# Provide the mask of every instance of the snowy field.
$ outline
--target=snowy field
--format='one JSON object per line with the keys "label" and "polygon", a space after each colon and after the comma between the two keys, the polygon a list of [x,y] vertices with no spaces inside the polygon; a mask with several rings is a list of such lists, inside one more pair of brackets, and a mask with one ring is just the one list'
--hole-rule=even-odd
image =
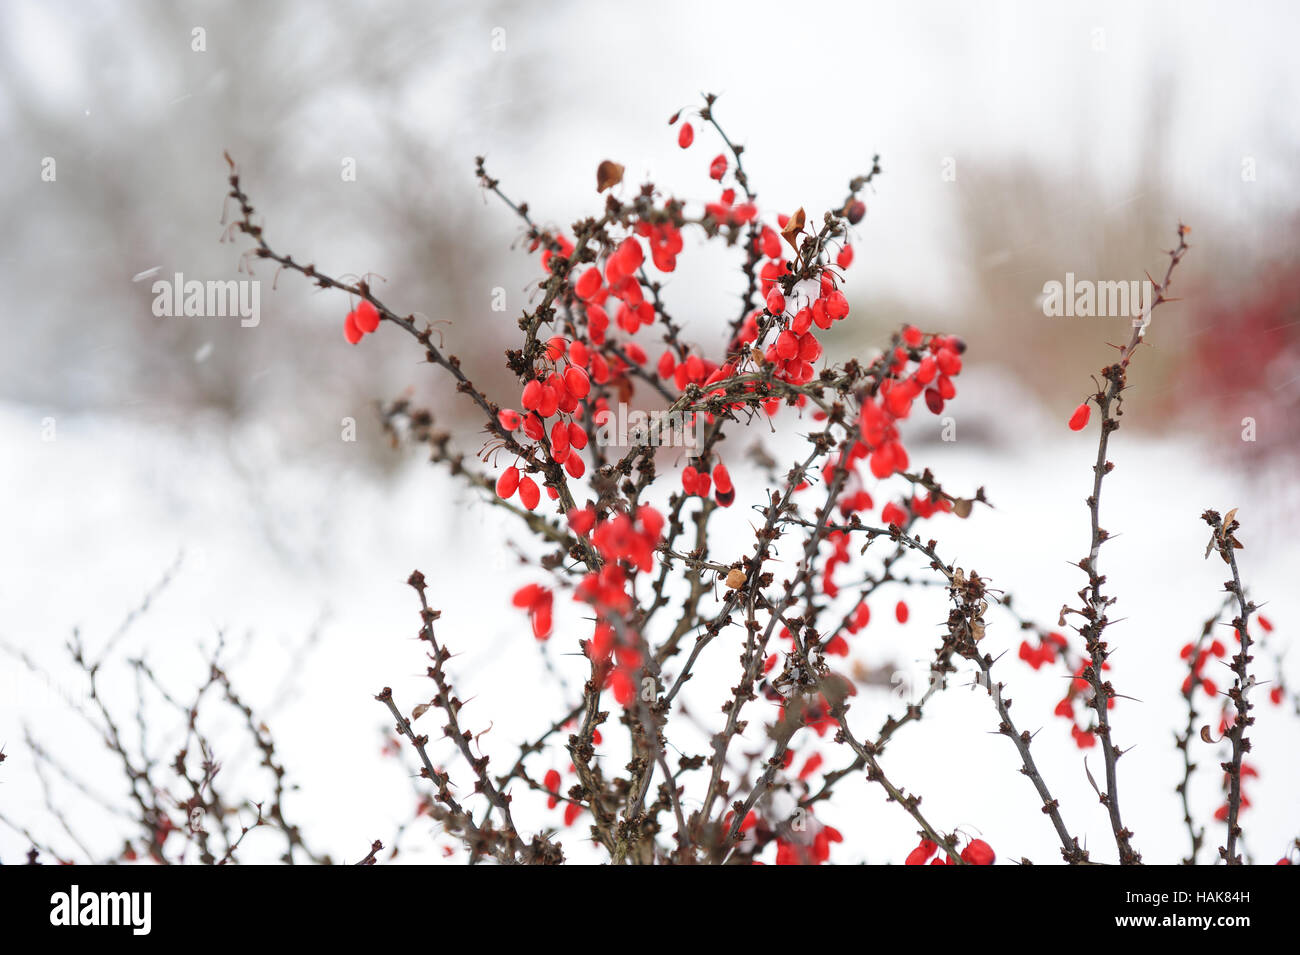
{"label": "snowy field", "polygon": [[[449,667],[465,706],[462,716],[500,767],[518,742],[536,734],[576,699],[586,670],[575,643],[588,632],[578,607],[560,597],[552,641],[539,646],[505,595],[542,576],[495,542],[524,539],[510,517],[460,489],[412,448],[391,478],[377,478],[371,469],[314,466],[277,441],[273,422],[234,433],[200,424],[180,434],[104,417],[60,418],[54,441],[41,440],[42,411],[12,404],[0,410],[7,504],[1,556],[0,641],[54,675],[53,681],[33,676],[10,655],[3,667],[0,738],[6,752],[0,812],[74,858],[77,848],[47,813],[24,733],[94,786],[124,799],[127,781],[75,708],[86,703],[84,679],[68,664],[65,643],[77,628],[94,656],[152,590],[150,604],[119,636],[100,680],[130,740],[136,684],[124,660],[141,655],[181,699],[193,690],[219,637],[232,683],[266,720],[295,785],[284,807],[315,847],[339,860],[358,859],[376,837],[389,844],[417,798],[401,764],[380,754],[386,714],[371,697],[387,684],[405,709],[429,698],[414,596],[404,581],[414,567],[428,575],[442,639],[457,655]],[[1122,601],[1112,613],[1113,680],[1123,699],[1114,712],[1118,743],[1136,750],[1120,763],[1124,815],[1147,861],[1177,861],[1188,847],[1174,791],[1182,766],[1171,740],[1184,719],[1179,652],[1217,605],[1224,567],[1201,559],[1208,531],[1197,515],[1206,506],[1242,508],[1243,574],[1285,640],[1297,616],[1295,547],[1239,476],[1209,470],[1190,445],[1119,432],[1111,456],[1119,465],[1105,486],[1103,525],[1120,535],[1103,553],[1111,589]],[[985,487],[996,509],[979,509],[968,522],[941,515],[921,531],[940,540],[940,552],[1016,594],[1018,609],[1050,627],[1083,578],[1067,561],[1086,553],[1088,466],[1096,444],[1022,407],[1012,416],[1015,431],[1037,441],[917,443],[913,460],[932,467],[950,489]],[[882,765],[910,791],[922,793],[931,820],[984,836],[1005,859],[1058,860],[1053,834],[1007,740],[997,738],[994,708],[965,671],[889,746]],[[1051,710],[1064,688],[1060,671],[1035,673],[1015,657],[1020,637],[1009,618],[993,615],[988,640],[1011,651],[997,666],[1022,728],[1043,728],[1034,752],[1070,826],[1102,860],[1114,854],[1107,819],[1086,781],[1083,757]],[[1296,720],[1264,702],[1252,738],[1261,777],[1248,787],[1253,807],[1243,816],[1247,849],[1260,861],[1274,861],[1294,836],[1300,799]],[[908,592],[912,620],[901,627],[891,618],[895,592],[881,591],[871,624],[853,640],[850,661],[891,668],[921,680],[946,609],[941,588]],[[877,788],[857,779],[817,813],[847,835],[835,861],[898,862],[915,843],[914,823]],[[55,776],[50,797],[93,851],[110,854],[130,832]],[[687,705],[698,720],[716,722],[737,647],[734,631],[711,647]],[[257,794],[269,785],[246,735],[226,749],[216,753],[226,790]],[[1217,748],[1195,741],[1202,768],[1193,785],[1193,807],[1204,820],[1219,806]],[[870,731],[901,705],[895,693],[865,689],[850,713],[854,725]],[[449,841],[420,820],[402,837],[403,860],[440,859]],[[148,727],[150,746],[170,760],[182,727],[175,713],[156,709]],[[240,852],[245,861],[272,860],[283,850],[279,837],[259,829]],[[516,817],[526,830],[559,822],[534,796],[517,800]],[[442,740],[434,755],[468,793],[469,775]],[[736,507],[722,519],[733,525],[737,556],[751,545],[746,516]],[[0,826],[0,859],[11,861],[27,849],[21,835]],[[569,761],[554,744],[532,759],[536,777]],[[563,839],[569,859],[596,858],[570,833]],[[849,762],[827,739],[825,770]],[[971,377],[972,405],[997,384]],[[238,714],[217,707],[218,723],[235,734]],[[736,468],[741,495],[760,478]],[[1100,751],[1090,750],[1087,765],[1101,778]],[[546,666],[568,680],[563,698]],[[1300,666],[1291,655],[1289,682],[1300,683]],[[761,742],[756,719],[745,743]],[[1211,826],[1211,853],[1223,834]]]}

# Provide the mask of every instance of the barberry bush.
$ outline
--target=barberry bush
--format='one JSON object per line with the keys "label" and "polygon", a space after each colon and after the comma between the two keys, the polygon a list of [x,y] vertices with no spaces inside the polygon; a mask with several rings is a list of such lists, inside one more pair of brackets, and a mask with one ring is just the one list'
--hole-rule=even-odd
{"label": "barberry bush", "polygon": [[[230,157],[229,237],[251,242],[242,264],[251,271],[260,260],[339,293],[343,340],[363,351],[369,335],[403,334],[467,404],[487,438],[474,456],[459,449],[430,413],[401,398],[380,409],[393,438],[427,447],[433,460],[513,519],[530,581],[508,594],[520,645],[539,640],[581,660],[584,681],[561,710],[538,715],[534,734],[506,761],[484,755],[479,742],[493,718],[467,707],[456,689],[456,646],[473,638],[460,587],[409,575],[431,693],[415,705],[385,688],[368,688],[391,720],[393,749],[412,763],[417,811],[461,843],[465,860],[538,865],[593,858],[616,864],[820,864],[863,855],[843,842],[832,798],[841,782],[857,776],[880,788],[916,841],[907,865],[993,865],[1000,849],[963,825],[933,816],[888,758],[963,664],[988,702],[985,730],[1005,738],[1021,773],[997,785],[1027,787],[1043,811],[1024,825],[1049,827],[1065,863],[1144,861],[1141,835],[1125,823],[1130,799],[1164,798],[1185,823],[1190,862],[1239,863],[1253,777],[1250,731],[1258,703],[1297,708],[1296,694],[1284,683],[1273,629],[1241,577],[1237,513],[1205,509],[1209,546],[1230,574],[1217,601],[1207,580],[1207,622],[1168,664],[1169,693],[1182,695],[1187,721],[1175,741],[1185,772],[1161,796],[1124,789],[1124,701],[1137,688],[1111,683],[1113,593],[1106,580],[1103,490],[1135,363],[1190,245],[1180,223],[1151,304],[1060,425],[1097,446],[1090,496],[1079,510],[1081,587],[1052,622],[1022,616],[1016,584],[979,574],[980,553],[951,553],[930,529],[941,521],[979,521],[985,489],[952,490],[907,450],[908,432],[956,400],[968,346],[943,328],[900,327],[870,355],[834,355],[825,333],[854,318],[847,293],[869,190],[883,173],[877,157],[816,215],[763,208],[744,165],[744,151],[721,128],[712,96],[670,118],[676,147],[696,152],[709,201],[685,201],[651,183],[633,187],[613,160],[595,170],[603,206],[564,229],[543,224],[478,161],[477,180],[516,219],[538,271],[536,296],[513,327],[505,361],[518,387],[499,396],[482,389],[432,326],[380,299],[368,278],[343,280],[274,247]],[[909,590],[934,587],[948,597],[924,692],[872,725],[853,704],[880,681],[846,662],[880,610],[907,625]],[[708,341],[689,336],[668,277],[708,245],[721,246],[742,301]],[[249,824],[199,847],[199,861],[231,862],[249,827],[275,826],[286,833],[286,860],[325,861],[283,817],[283,776],[269,735],[214,661],[208,685],[238,706],[275,775],[276,787]],[[201,774],[176,763],[189,789],[167,803],[123,750],[147,836],[136,845],[155,859],[166,858],[171,805],[224,818],[210,784],[216,765],[200,732]],[[1080,762],[1108,817],[1112,845],[1085,844],[1071,824],[1086,808],[1061,804],[1035,755],[1044,746],[1098,754],[1099,779]],[[1009,687],[1033,679],[1064,687],[1050,724],[1013,709]],[[1198,764],[1218,758],[1223,800],[1213,819],[1197,819],[1188,792]],[[780,463],[752,440],[773,433],[803,450]],[[985,635],[996,622],[1022,636],[1013,655]],[[361,862],[383,858],[379,839]],[[181,711],[195,726],[198,704]]]}
{"label": "barberry bush", "polygon": [[[882,171],[877,158],[818,219],[801,208],[780,212],[761,207],[737,146],[718,125],[713,95],[670,118],[678,148],[696,151],[715,191],[710,201],[682,201],[653,183],[631,189],[619,164],[606,160],[595,172],[603,207],[565,229],[544,226],[478,160],[478,183],[516,217],[538,270],[537,298],[518,320],[505,362],[519,382],[513,395],[489,396],[429,326],[381,301],[367,280],[344,282],[271,246],[231,162],[232,229],[255,243],[247,253],[349,297],[342,337],[355,346],[387,326],[408,336],[474,409],[488,438],[475,460],[456,450],[429,413],[398,400],[382,411],[393,435],[430,446],[433,459],[518,519],[535,578],[512,594],[521,640],[556,641],[585,659],[586,682],[570,707],[545,719],[509,766],[481,755],[455,689],[454,646],[466,636],[438,622],[455,592],[438,593],[418,570],[411,577],[434,698],[408,711],[387,687],[377,694],[417,761],[421,808],[462,841],[470,860],[557,864],[575,843],[591,843],[609,863],[819,864],[834,860],[843,836],[824,809],[839,780],[858,774],[882,788],[917,838],[907,864],[992,864],[998,847],[929,815],[882,754],[966,660],[988,700],[988,726],[1016,750],[1023,778],[1006,784],[1033,787],[1043,812],[1065,862],[1142,862],[1141,837],[1124,823],[1122,692],[1110,678],[1112,596],[1104,572],[1103,489],[1134,363],[1189,246],[1181,223],[1150,307],[1062,424],[1098,447],[1086,511],[1090,532],[1079,591],[1049,626],[1020,616],[1003,581],[996,587],[973,568],[980,556],[947,553],[926,527],[934,519],[978,520],[985,489],[953,491],[911,457],[905,440],[910,420],[941,413],[957,397],[967,344],[943,329],[900,328],[871,356],[829,354],[822,335],[853,316],[845,290],[868,191]],[[1190,846],[1184,862],[1202,862],[1209,821],[1194,820],[1187,790],[1200,753],[1220,748],[1225,798],[1214,820],[1219,860],[1237,865],[1252,762],[1249,734],[1261,681],[1251,664],[1274,628],[1248,593],[1237,564],[1239,522],[1208,508],[1209,547],[1231,571],[1220,606],[1172,665],[1185,702],[1184,777],[1178,785]],[[906,590],[941,586],[950,601],[926,693],[875,727],[854,718],[860,675],[841,665],[883,598],[900,624],[909,620]],[[680,260],[713,243],[731,255],[742,302],[717,338],[703,342],[687,337],[667,281]],[[1100,749],[1103,778],[1090,780],[1109,818],[1114,846],[1083,845],[1033,755],[1043,745]],[[1069,728],[1035,737],[1011,712],[1010,681],[1050,677],[1066,687],[1054,714]],[[747,461],[737,449],[746,430],[800,435],[804,452],[781,466],[760,451]],[[439,768],[414,722],[430,710],[464,761]],[[1017,662],[985,649],[985,629],[1000,616],[1023,632]],[[728,508],[747,512],[748,543],[716,530]],[[519,807],[543,803],[552,821],[530,833],[516,823]],[[1271,704],[1296,703],[1277,670],[1266,693]],[[1205,668],[1216,658],[1229,663],[1230,681],[1221,691]],[[640,423],[629,435],[613,434],[631,408]],[[1199,723],[1197,705],[1215,709],[1214,725]]]}

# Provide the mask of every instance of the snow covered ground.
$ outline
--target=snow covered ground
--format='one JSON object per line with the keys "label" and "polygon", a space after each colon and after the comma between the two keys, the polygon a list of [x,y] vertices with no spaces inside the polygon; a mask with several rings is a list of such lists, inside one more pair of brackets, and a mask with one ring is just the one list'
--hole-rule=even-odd
{"label": "snow covered ground", "polygon": [[[285,798],[286,814],[335,859],[355,860],[410,818],[416,796],[401,764],[380,754],[387,717],[372,695],[388,684],[405,710],[431,697],[408,573],[418,567],[429,577],[441,638],[457,655],[449,667],[465,707],[461,716],[499,766],[518,742],[541,731],[576,697],[585,674],[575,643],[588,632],[577,607],[558,599],[555,637],[538,645],[505,595],[540,576],[497,541],[524,538],[508,516],[464,491],[412,449],[389,478],[365,466],[325,466],[278,442],[272,422],[234,432],[204,423],[179,432],[101,416],[58,419],[53,441],[41,408],[0,406],[5,533],[0,538],[0,641],[55,675],[45,681],[5,653],[0,698],[0,812],[75,857],[78,851],[49,815],[23,734],[28,731],[77,776],[120,802],[127,782],[74,708],[87,698],[64,647],[74,627],[96,653],[170,569],[170,580],[123,634],[100,679],[129,740],[137,731],[131,711],[137,687],[124,659],[141,654],[183,699],[205,674],[205,653],[224,634],[228,669],[236,689],[264,715],[297,790]],[[1202,557],[1207,536],[1201,509],[1240,507],[1243,575],[1286,641],[1300,614],[1294,583],[1296,549],[1285,527],[1271,524],[1268,502],[1238,475],[1213,471],[1180,439],[1155,440],[1122,430],[1112,448],[1117,468],[1106,484],[1103,524],[1118,536],[1102,554],[1111,591],[1121,598],[1112,614],[1113,680],[1123,699],[1114,712],[1117,742],[1135,750],[1120,763],[1124,817],[1147,861],[1177,861],[1188,849],[1174,790],[1182,770],[1172,736],[1183,720],[1179,651],[1217,606],[1225,568]],[[916,443],[913,457],[954,490],[985,486],[996,509],[979,509],[968,522],[942,516],[924,529],[945,554],[1015,594],[1019,610],[1050,626],[1083,581],[1069,561],[1087,553],[1086,493],[1096,437],[1076,436],[1024,406],[980,427],[1007,428],[996,442]],[[1009,743],[997,736],[994,708],[965,673],[889,746],[882,763],[893,779],[922,796],[935,824],[983,835],[1004,859],[1057,860],[1054,836]],[[1021,728],[1043,729],[1033,751],[1071,826],[1101,860],[1114,858],[1107,820],[1087,782],[1083,759],[1100,779],[1100,752],[1077,750],[1051,709],[1065,688],[1061,673],[1033,672],[1015,656],[1020,637],[1009,619],[992,615],[988,640],[1011,651],[998,665]],[[1261,694],[1252,758],[1262,773],[1248,788],[1253,807],[1243,816],[1247,847],[1259,861],[1274,862],[1300,830],[1297,723]],[[916,842],[913,822],[865,780],[853,780],[817,816],[846,834],[836,861],[898,862]],[[941,588],[908,592],[912,620],[901,627],[891,617],[895,593],[881,593],[870,626],[853,640],[853,659],[923,672],[946,609]],[[130,832],[54,776],[50,796],[94,851],[112,852]],[[716,721],[736,652],[734,632],[714,644],[687,700],[698,719]],[[227,791],[270,791],[246,737],[218,754]],[[1202,769],[1193,786],[1193,806],[1203,820],[1219,805],[1218,749],[1196,741]],[[404,837],[404,859],[440,859],[448,840],[421,821]],[[900,702],[885,690],[860,695],[850,717],[867,732]],[[180,725],[170,712],[149,721],[150,743],[170,759]],[[738,507],[725,515],[717,541],[749,549],[748,515]],[[256,831],[240,853],[245,861],[274,860],[283,845],[270,831]],[[515,817],[528,829],[557,823],[559,815],[520,795]],[[471,777],[441,740],[434,755],[468,794]],[[0,859],[11,862],[27,850],[23,837],[0,825]],[[561,747],[551,746],[532,762],[537,775],[569,763]],[[569,859],[595,858],[572,833],[564,839]],[[759,477],[733,466],[742,500]],[[826,739],[827,770],[849,760]],[[1208,862],[1222,838],[1221,827],[1210,827]],[[756,718],[745,739],[748,749],[763,739]],[[239,715],[228,709],[219,719],[233,735]],[[1289,682],[1300,683],[1300,664],[1290,656]],[[557,689],[544,654],[569,687]],[[436,737],[436,712],[421,729]],[[971,379],[972,405],[985,386]]]}

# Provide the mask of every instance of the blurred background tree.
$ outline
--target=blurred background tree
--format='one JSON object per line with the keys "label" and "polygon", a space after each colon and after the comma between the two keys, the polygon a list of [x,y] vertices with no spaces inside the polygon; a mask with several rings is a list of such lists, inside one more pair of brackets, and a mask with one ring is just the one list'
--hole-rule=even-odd
{"label": "blurred background tree", "polygon": [[[792,77],[757,65],[781,6],[760,2],[743,15],[668,2],[652,18],[578,2],[539,9],[503,1],[461,7],[338,5],[325,15],[308,3],[10,3],[1,11],[0,124],[7,144],[0,189],[11,223],[0,239],[8,281],[5,316],[15,329],[0,357],[0,397],[49,413],[95,410],[186,428],[195,416],[268,427],[293,455],[339,453],[339,420],[357,418],[362,447],[382,446],[371,403],[412,388],[454,426],[465,406],[437,394],[405,349],[369,341],[349,355],[339,329],[347,304],[261,269],[263,323],[254,330],[223,320],[154,318],[147,269],[204,280],[237,278],[238,249],[218,243],[225,149],[238,161],[279,244],[335,272],[375,269],[391,302],[439,321],[447,344],[490,390],[509,398],[497,334],[522,311],[541,268],[517,249],[518,221],[481,197],[473,178],[474,154],[544,221],[556,210],[596,210],[591,172],[604,157],[627,164],[629,189],[649,178],[689,199],[704,198],[699,150],[678,151],[661,120],[704,88],[720,92],[729,127],[753,147],[751,176],[766,206],[828,204],[877,151],[886,169],[857,242],[865,279],[849,286],[860,321],[838,333],[843,348],[860,348],[903,320],[967,333],[972,363],[1054,417],[1078,402],[1076,383],[1091,370],[1098,319],[1046,319],[1038,301],[1046,280],[1135,278],[1156,265],[1178,219],[1191,223],[1202,266],[1179,278],[1185,304],[1150,350],[1146,402],[1131,422],[1155,430],[1186,423],[1219,448],[1252,416],[1261,426],[1248,455],[1275,455],[1297,445],[1296,129],[1277,114],[1299,92],[1281,29],[1258,28],[1299,19],[1285,3],[1246,16],[1209,4],[1057,11],[1009,1],[974,11],[952,2],[923,8],[831,4],[784,24],[782,48],[816,60],[817,97],[793,97]],[[735,288],[710,289],[704,273],[677,277],[683,299],[717,303],[682,316],[689,335],[711,342],[734,309]],[[997,443],[997,421],[976,421],[966,436]],[[39,179],[46,156],[58,162],[55,183]],[[490,309],[496,289],[506,294],[506,312]]]}

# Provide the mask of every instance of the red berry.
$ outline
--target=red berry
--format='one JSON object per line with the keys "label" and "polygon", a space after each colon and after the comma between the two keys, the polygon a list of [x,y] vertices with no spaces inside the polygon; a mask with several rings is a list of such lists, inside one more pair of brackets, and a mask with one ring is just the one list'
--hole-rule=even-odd
{"label": "red berry", "polygon": [[961,853],[961,857],[967,864],[976,865],[991,865],[995,858],[995,853],[986,841],[979,839],[973,839]]}
{"label": "red berry", "polygon": [[944,374],[950,376],[958,374],[960,372],[962,365],[961,357],[954,351],[945,349],[938,352],[935,357],[940,370]]}
{"label": "red berry", "polygon": [[[640,267],[644,261],[644,252],[640,243],[634,236],[629,236],[621,242],[615,254],[621,260],[623,271],[628,275],[633,275]],[[640,294],[640,288],[637,284],[637,293]]]}
{"label": "red berry", "polygon": [[676,363],[672,351],[669,350],[664,352],[657,364],[657,370],[660,377],[665,378],[672,378],[676,370]]}
{"label": "red berry", "polygon": [[590,359],[590,357],[587,347],[583,342],[574,340],[569,346],[568,353],[570,361],[574,364],[581,367],[586,367]]}
{"label": "red berry", "polygon": [[664,519],[661,513],[649,505],[641,505],[637,511],[637,518],[647,536],[657,541],[662,534]]}
{"label": "red berry", "polygon": [[512,605],[518,608],[530,608],[537,602],[546,598],[548,592],[543,586],[536,584],[528,584],[516,591],[512,597]]}
{"label": "red berry", "polygon": [[525,434],[530,438],[536,441],[540,441],[545,433],[544,426],[536,414],[530,413],[523,419],[523,429]]}
{"label": "red berry", "polygon": [[528,382],[524,387],[521,396],[521,406],[527,410],[535,410],[539,407],[542,397],[542,385],[540,381],[533,379]]}
{"label": "red berry", "polygon": [[1077,407],[1069,419],[1069,428],[1074,431],[1078,431],[1087,426],[1090,416],[1090,407],[1088,403],[1084,402]]}
{"label": "red berry", "polygon": [[881,516],[882,523],[886,525],[897,525],[901,527],[906,524],[906,513],[897,504],[890,502],[882,509]]}
{"label": "red berry", "polygon": [[594,508],[590,507],[581,509],[575,508],[569,511],[567,516],[570,527],[573,531],[581,536],[586,536],[594,526],[596,516]]}
{"label": "red berry", "polygon": [[503,429],[512,432],[519,428],[522,421],[522,416],[516,411],[509,409],[503,409],[498,412],[498,421]]}
{"label": "red berry", "polygon": [[517,467],[511,466],[500,475],[496,484],[496,492],[502,499],[508,499],[513,496],[520,483],[521,476]]}
{"label": "red berry", "polygon": [[774,315],[780,315],[784,313],[786,304],[784,295],[777,286],[773,286],[766,295],[765,304],[768,312]]}
{"label": "red berry", "polygon": [[552,632],[552,607],[549,601],[535,606],[530,613],[530,618],[534,635],[537,640],[542,641],[546,640]]}
{"label": "red berry", "polygon": [[791,332],[786,330],[781,332],[777,339],[776,346],[776,352],[782,359],[787,360],[795,358],[799,352],[799,343],[797,337]]}
{"label": "red berry", "polygon": [[587,319],[591,342],[597,346],[604,341],[604,335],[609,323],[608,314],[602,306],[589,303],[586,308]]}
{"label": "red berry", "polygon": [[592,266],[581,275],[574,286],[574,292],[581,299],[586,301],[595,297],[601,288],[602,278],[600,271],[597,267]]}
{"label": "red berry", "polygon": [[900,624],[907,623],[909,616],[909,610],[906,603],[902,601],[898,601],[895,610],[896,619]]}
{"label": "red berry", "polygon": [[540,491],[537,485],[531,477],[525,476],[520,479],[518,489],[521,501],[526,508],[530,510],[535,509],[540,501]]}
{"label": "red berry", "polygon": [[854,251],[852,245],[845,245],[839,252],[837,256],[837,264],[839,268],[846,269],[851,265],[854,257]]}
{"label": "red berry", "polygon": [[841,291],[836,290],[826,297],[826,314],[833,321],[843,319],[849,312],[849,306],[846,298]]}
{"label": "red berry", "polygon": [[571,364],[564,374],[564,383],[569,392],[575,397],[579,399],[585,398],[590,391],[590,378],[583,369]]}
{"label": "red berry", "polygon": [[535,409],[540,417],[545,418],[551,417],[557,412],[559,404],[559,396],[555,388],[551,384],[541,385],[540,396]]}
{"label": "red berry", "polygon": [[569,433],[567,423],[558,419],[553,425],[550,438],[553,458],[562,462],[567,456],[569,448]]}
{"label": "red berry", "polygon": [[824,763],[824,758],[820,753],[815,753],[809,757],[798,774],[799,780],[806,780]]}
{"label": "red berry", "polygon": [[733,486],[727,468],[720,461],[714,468],[712,473],[713,477],[713,482],[717,490],[724,495],[733,490]]}
{"label": "red berry", "polygon": [[680,148],[684,149],[688,148],[693,143],[694,137],[694,131],[691,123],[684,123],[680,130],[678,138],[678,144]]}
{"label": "red berry", "polygon": [[891,388],[885,398],[884,404],[886,408],[893,417],[901,419],[907,417],[910,413],[911,406],[915,396],[910,389],[904,383]]}
{"label": "red berry", "polygon": [[635,685],[631,675],[626,668],[619,667],[612,673],[609,684],[615,698],[621,705],[627,705],[632,699],[634,695]]}
{"label": "red berry", "polygon": [[588,436],[586,431],[576,422],[571,421],[568,426],[568,440],[571,447],[577,450],[581,450],[585,448],[588,442]]}
{"label": "red berry", "polygon": [[711,163],[709,169],[709,174],[712,179],[720,181],[726,173],[727,167],[727,161],[724,154],[719,154]]}
{"label": "red berry", "polygon": [[372,333],[378,328],[380,321],[380,313],[370,301],[362,300],[354,312],[357,328],[364,333]]}
{"label": "red berry", "polygon": [[351,312],[346,316],[344,325],[345,338],[349,344],[357,345],[363,336],[363,334],[356,323],[356,312]]}
{"label": "red berry", "polygon": [[606,281],[614,292],[617,294],[617,288],[627,276],[623,261],[616,255],[611,255],[606,263],[604,275]]}
{"label": "red berry", "polygon": [[905,861],[905,865],[924,865],[937,851],[937,844],[930,840],[926,839],[922,839],[920,843],[915,849],[910,852]]}
{"label": "red berry", "polygon": [[869,467],[873,476],[879,479],[884,479],[892,475],[895,469],[890,445],[886,444],[874,450],[870,455]]}
{"label": "red berry", "polygon": [[826,303],[824,299],[819,299],[814,302],[811,311],[812,322],[819,328],[825,330],[830,328],[833,321],[827,311],[826,307]]}

